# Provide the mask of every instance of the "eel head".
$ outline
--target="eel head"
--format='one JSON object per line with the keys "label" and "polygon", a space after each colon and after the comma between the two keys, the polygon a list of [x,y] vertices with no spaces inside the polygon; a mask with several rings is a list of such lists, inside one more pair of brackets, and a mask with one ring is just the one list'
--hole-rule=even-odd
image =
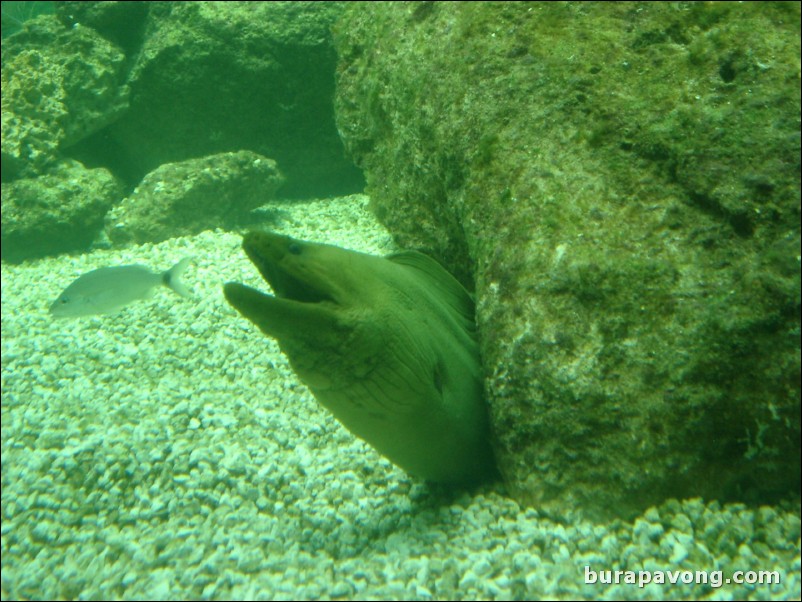
{"label": "eel head", "polygon": [[[360,289],[353,280],[359,278],[359,272],[352,267],[354,252],[327,245],[297,240],[287,236],[266,232],[250,232],[243,238],[243,249],[272,289],[273,296],[244,285],[230,282],[224,285],[224,294],[229,303],[267,335],[277,340],[282,350],[288,355],[295,370],[305,383],[318,389],[325,389],[338,385],[338,373],[347,378],[337,367],[338,360],[344,358],[343,343],[358,337],[365,344],[373,337],[360,335],[361,326],[364,322],[364,299],[355,297],[355,291]],[[370,370],[374,350],[367,349],[362,344],[362,371]],[[352,373],[358,360],[352,353],[348,359],[348,371]],[[375,259],[370,256],[359,254],[362,258]]]}

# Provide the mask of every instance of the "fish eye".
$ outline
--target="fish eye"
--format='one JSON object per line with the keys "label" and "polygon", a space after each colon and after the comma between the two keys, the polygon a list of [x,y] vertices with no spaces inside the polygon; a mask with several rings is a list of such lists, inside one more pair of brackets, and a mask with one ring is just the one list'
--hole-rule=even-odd
{"label": "fish eye", "polygon": [[59,300],[62,305],[68,303],[68,299],[67,297],[63,297]]}
{"label": "fish eye", "polygon": [[300,255],[301,253],[301,247],[298,243],[293,242],[289,244],[288,249],[289,252],[294,255]]}

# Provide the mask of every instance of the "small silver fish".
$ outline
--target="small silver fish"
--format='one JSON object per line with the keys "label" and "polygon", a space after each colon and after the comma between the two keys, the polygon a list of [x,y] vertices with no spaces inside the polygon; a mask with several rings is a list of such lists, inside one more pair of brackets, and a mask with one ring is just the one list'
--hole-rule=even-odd
{"label": "small silver fish", "polygon": [[180,277],[192,259],[188,257],[183,259],[164,273],[153,273],[147,267],[140,265],[129,265],[100,268],[80,276],[67,287],[50,307],[50,313],[55,317],[73,317],[111,313],[134,301],[147,297],[153,288],[162,284],[170,288],[183,297],[191,298],[190,291],[180,282]]}

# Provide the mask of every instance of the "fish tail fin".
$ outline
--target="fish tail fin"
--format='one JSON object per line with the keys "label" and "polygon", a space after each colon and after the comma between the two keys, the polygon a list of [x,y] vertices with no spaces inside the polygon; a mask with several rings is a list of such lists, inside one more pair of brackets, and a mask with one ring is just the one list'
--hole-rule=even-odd
{"label": "fish tail fin", "polygon": [[191,257],[186,257],[177,263],[163,274],[162,278],[164,284],[181,296],[187,298],[191,298],[192,295],[189,289],[181,282],[180,278],[183,273],[193,258]]}

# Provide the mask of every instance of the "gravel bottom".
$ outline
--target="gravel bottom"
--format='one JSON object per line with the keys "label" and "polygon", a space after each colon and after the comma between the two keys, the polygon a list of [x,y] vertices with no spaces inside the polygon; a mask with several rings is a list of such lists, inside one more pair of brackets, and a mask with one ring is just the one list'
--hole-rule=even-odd
{"label": "gravel bottom", "polygon": [[[761,507],[672,500],[632,521],[597,525],[578,519],[557,523],[516,505],[497,484],[471,493],[446,494],[415,482],[337,424],[296,379],[277,346],[225,303],[220,286],[228,279],[267,288],[241,250],[239,233],[213,231],[161,243],[2,266],[2,599],[10,599],[597,599],[800,599],[800,507]],[[162,271],[189,254],[195,258],[184,278],[196,298],[187,302],[165,288],[111,316],[53,320],[46,307],[76,276],[100,266],[142,263]],[[367,212],[367,197],[359,196],[283,205],[265,211],[272,230],[381,255],[394,250],[390,236]],[[735,583],[736,571],[778,571],[779,584]],[[593,571],[623,570],[618,583],[585,583],[587,565]],[[721,571],[722,585],[682,582],[697,571]],[[678,584],[636,584],[645,569]]]}

